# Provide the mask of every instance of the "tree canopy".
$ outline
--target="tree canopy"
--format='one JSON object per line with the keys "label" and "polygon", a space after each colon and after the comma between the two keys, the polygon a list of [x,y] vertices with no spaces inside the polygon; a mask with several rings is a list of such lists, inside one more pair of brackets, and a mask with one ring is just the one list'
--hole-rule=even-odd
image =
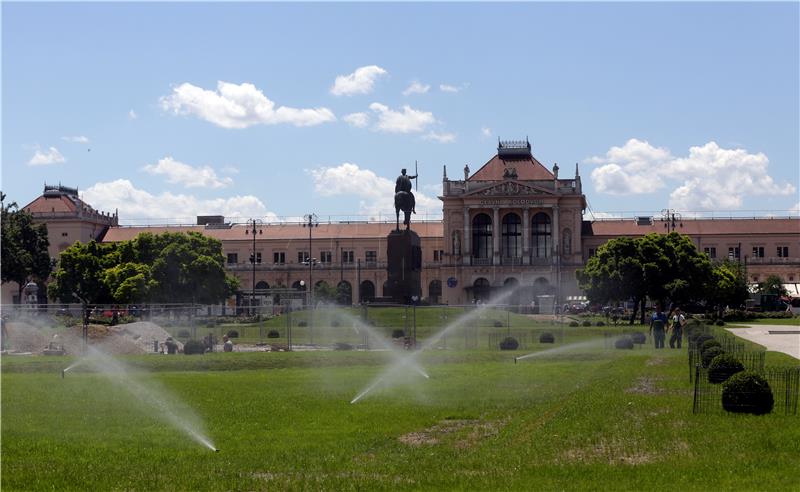
{"label": "tree canopy", "polygon": [[759,282],[758,287],[760,293],[767,294],[776,295],[780,296],[784,296],[788,294],[787,290],[783,284],[783,280],[780,276],[776,275],[769,275],[763,282]]}
{"label": "tree canopy", "polygon": [[5,205],[5,195],[0,192],[0,202],[2,210],[0,221],[2,229],[2,236],[0,240],[2,264],[2,282],[17,282],[20,291],[30,279],[42,283],[48,279],[53,267],[48,251],[49,245],[47,228],[45,224],[35,225],[31,214],[23,210],[19,210],[16,203]]}
{"label": "tree canopy", "polygon": [[50,296],[70,303],[75,296],[85,303],[134,303],[149,302],[172,303],[213,303],[222,301],[238,289],[238,280],[225,274],[221,242],[196,232],[185,233],[141,234],[132,240],[109,244],[99,244],[93,241],[85,244],[76,243],[62,253],[55,279],[50,289]]}

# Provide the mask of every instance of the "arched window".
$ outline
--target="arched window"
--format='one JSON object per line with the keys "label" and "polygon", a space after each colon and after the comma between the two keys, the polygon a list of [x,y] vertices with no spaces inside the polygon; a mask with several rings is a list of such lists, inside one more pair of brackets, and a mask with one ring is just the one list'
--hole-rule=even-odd
{"label": "arched window", "polygon": [[480,213],[473,218],[472,225],[472,249],[474,258],[487,259],[491,258],[493,254],[492,233],[492,221],[488,214]]}
{"label": "arched window", "polygon": [[532,256],[536,258],[546,258],[550,256],[551,236],[551,221],[549,216],[542,212],[535,214],[532,220]]}
{"label": "arched window", "polygon": [[564,229],[562,235],[562,250],[564,255],[570,255],[572,252],[572,234],[570,229]]}
{"label": "arched window", "polygon": [[473,298],[476,300],[486,301],[489,299],[491,290],[490,283],[487,279],[482,277],[475,280],[473,284]]}
{"label": "arched window", "polygon": [[292,287],[292,289],[305,291],[306,289],[306,287],[304,283],[302,285],[300,280],[293,282]]}
{"label": "arched window", "polygon": [[502,220],[502,255],[506,258],[518,258],[522,256],[522,230],[520,216],[514,213],[507,213]]}
{"label": "arched window", "polygon": [[347,281],[343,280],[338,283],[337,288],[337,300],[338,304],[343,305],[348,305],[352,304],[352,285]]}
{"label": "arched window", "polygon": [[430,304],[438,304],[442,293],[442,286],[440,280],[433,280],[429,284],[428,297]]}
{"label": "arched window", "polygon": [[269,284],[265,281],[259,281],[255,286],[256,290],[264,290],[269,289]]}
{"label": "arched window", "polygon": [[366,280],[361,282],[360,289],[360,302],[371,302],[375,297],[375,284],[368,280]]}

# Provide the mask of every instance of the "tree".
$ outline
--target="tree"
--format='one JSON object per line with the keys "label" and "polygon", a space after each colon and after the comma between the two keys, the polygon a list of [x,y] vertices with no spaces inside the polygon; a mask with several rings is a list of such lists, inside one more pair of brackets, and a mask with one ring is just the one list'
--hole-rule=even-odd
{"label": "tree", "polygon": [[35,225],[31,214],[23,210],[19,210],[16,203],[5,205],[5,195],[0,192],[0,207],[3,213],[0,219],[2,230],[2,235],[0,239],[2,264],[2,282],[17,282],[20,298],[25,284],[30,280],[34,280],[40,283],[46,282],[53,268],[53,264],[48,252],[49,244],[46,224]]}
{"label": "tree", "polygon": [[107,268],[113,268],[113,263],[116,257],[114,245],[96,243],[94,240],[87,243],[76,242],[60,253],[58,267],[53,276],[54,280],[50,285],[48,293],[50,297],[65,303],[71,303],[77,300],[86,305],[91,304],[109,303],[113,302],[112,294],[105,280]]}
{"label": "tree", "polygon": [[749,296],[748,286],[744,269],[740,263],[726,259],[721,262],[714,265],[710,282],[707,290],[706,299],[709,307],[715,308],[719,317],[722,317],[726,306],[738,307],[745,303]]}
{"label": "tree", "polygon": [[780,296],[784,296],[788,295],[788,291],[785,288],[783,284],[783,280],[780,276],[776,275],[769,275],[764,282],[760,282],[758,285],[759,292],[763,294],[768,294]]}

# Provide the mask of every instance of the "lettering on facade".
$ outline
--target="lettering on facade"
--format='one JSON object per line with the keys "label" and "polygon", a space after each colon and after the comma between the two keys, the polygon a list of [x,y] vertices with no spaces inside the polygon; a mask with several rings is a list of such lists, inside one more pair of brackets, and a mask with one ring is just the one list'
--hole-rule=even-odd
{"label": "lettering on facade", "polygon": [[512,198],[510,199],[486,199],[480,200],[480,205],[485,206],[540,206],[544,204],[543,200],[520,198]]}

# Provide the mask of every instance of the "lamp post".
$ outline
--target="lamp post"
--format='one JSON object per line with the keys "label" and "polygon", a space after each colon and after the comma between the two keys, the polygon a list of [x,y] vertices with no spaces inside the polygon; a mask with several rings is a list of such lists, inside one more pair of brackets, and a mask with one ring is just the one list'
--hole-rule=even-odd
{"label": "lamp post", "polygon": [[254,314],[255,298],[255,293],[256,261],[256,236],[264,233],[262,228],[263,222],[259,219],[255,219],[248,220],[248,229],[245,230],[246,234],[251,234],[252,238],[252,253],[251,251],[250,261],[252,265],[252,286],[250,308],[251,306],[251,314]]}
{"label": "lamp post", "polygon": [[675,229],[679,227],[681,228],[683,227],[681,214],[677,212],[673,209],[662,209],[662,220],[664,223],[664,227],[670,232],[675,232]]}

